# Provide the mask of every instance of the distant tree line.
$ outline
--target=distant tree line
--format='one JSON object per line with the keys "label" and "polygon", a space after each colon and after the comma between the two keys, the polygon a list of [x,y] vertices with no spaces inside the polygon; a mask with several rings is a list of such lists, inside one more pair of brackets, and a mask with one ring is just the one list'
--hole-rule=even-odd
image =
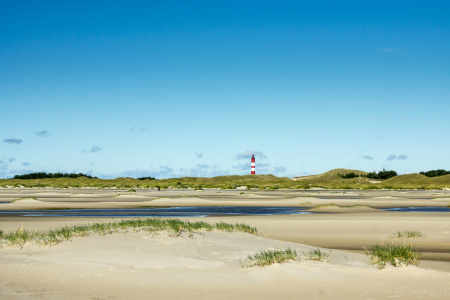
{"label": "distant tree line", "polygon": [[354,178],[361,176],[361,177],[365,177],[373,179],[383,179],[381,180],[388,179],[394,177],[398,175],[396,171],[390,171],[383,169],[384,170],[377,173],[375,172],[371,172],[367,174],[357,174],[354,172],[349,173],[345,174],[337,174],[341,177],[345,179],[349,179]]}
{"label": "distant tree line", "polygon": [[96,179],[98,177],[94,177],[87,174],[79,173],[55,173],[35,172],[37,173],[32,173],[21,175],[16,175],[12,178],[15,179],[35,179],[56,178],[77,178],[81,177],[94,178]]}
{"label": "distant tree line", "polygon": [[447,171],[443,169],[440,169],[436,170],[432,170],[425,172],[421,172],[419,173],[428,177],[435,177],[442,176],[450,174],[450,171]]}
{"label": "distant tree line", "polygon": [[398,175],[396,171],[390,171],[383,169],[384,170],[377,173],[375,172],[371,172],[366,175],[368,178],[375,179],[382,179],[380,180],[388,179],[394,177]]}
{"label": "distant tree line", "polygon": [[[337,174],[341,177],[345,179],[349,179],[353,178],[358,177],[361,175],[357,174],[354,172],[350,172],[352,173],[342,174]],[[361,174],[362,177],[365,177],[365,175],[363,174]]]}
{"label": "distant tree line", "polygon": [[140,180],[154,180],[157,178],[153,177],[141,177],[136,179]]}

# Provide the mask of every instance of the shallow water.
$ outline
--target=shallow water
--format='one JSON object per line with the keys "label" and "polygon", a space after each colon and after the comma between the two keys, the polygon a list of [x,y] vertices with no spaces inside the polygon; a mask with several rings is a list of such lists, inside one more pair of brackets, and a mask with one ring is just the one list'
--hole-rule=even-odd
{"label": "shallow water", "polygon": [[450,208],[446,207],[404,207],[400,208],[395,208],[383,209],[381,210],[390,211],[394,211],[413,212],[450,212]]}
{"label": "shallow water", "polygon": [[305,212],[310,207],[267,207],[245,206],[228,206],[226,207],[181,207],[159,208],[131,209],[76,209],[54,210],[39,210],[17,211],[0,211],[0,214],[13,214],[17,216],[48,217],[204,217],[226,215],[281,215],[286,214],[290,215],[297,214],[310,214],[313,212]]}

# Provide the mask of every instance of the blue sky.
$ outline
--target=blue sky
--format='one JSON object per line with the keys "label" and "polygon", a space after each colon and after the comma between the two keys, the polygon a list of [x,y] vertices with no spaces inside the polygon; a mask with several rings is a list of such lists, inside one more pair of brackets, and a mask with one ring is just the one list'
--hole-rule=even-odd
{"label": "blue sky", "polygon": [[67,1],[0,1],[0,178],[6,178],[18,174],[37,171],[58,172],[86,172],[102,178],[152,176],[163,178],[183,176],[212,176],[228,174],[247,174],[251,171],[249,153],[255,153],[257,173],[291,176],[322,173],[334,168],[353,168],[367,171],[392,169],[401,174],[440,168],[450,169],[448,129],[450,125],[450,1],[235,1]]}

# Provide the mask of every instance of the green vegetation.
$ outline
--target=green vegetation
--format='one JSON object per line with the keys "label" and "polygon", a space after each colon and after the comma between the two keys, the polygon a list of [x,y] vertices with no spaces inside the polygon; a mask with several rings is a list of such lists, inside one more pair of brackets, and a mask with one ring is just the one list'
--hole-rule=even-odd
{"label": "green vegetation", "polygon": [[439,169],[437,170],[432,170],[425,172],[420,172],[420,174],[421,174],[428,177],[435,177],[449,175],[450,173],[450,171],[447,171],[443,169]]}
{"label": "green vegetation", "polygon": [[96,178],[98,177],[93,177],[89,175],[81,173],[75,174],[77,173],[52,173],[39,172],[35,173],[31,173],[22,175],[15,175],[13,179],[35,179],[56,178],[77,178],[81,177],[92,178]]}
{"label": "green vegetation", "polygon": [[331,250],[329,254],[321,251],[318,247],[317,249],[312,250],[307,253],[303,252],[303,254],[307,257],[304,259],[309,260],[318,261],[325,262],[325,261],[329,262],[331,259]]}
{"label": "green vegetation", "polygon": [[140,180],[154,180],[157,178],[153,177],[140,177],[136,179]]}
{"label": "green vegetation", "polygon": [[314,209],[321,209],[335,207],[340,207],[340,206],[334,203],[329,203],[327,204],[323,204],[315,206]]}
{"label": "green vegetation", "polygon": [[358,179],[361,175],[363,177],[367,177],[367,175],[365,174],[358,174],[354,172],[350,172],[350,173],[345,174],[341,175],[343,174],[337,174],[341,177],[345,179],[357,178],[358,176]]}
{"label": "green vegetation", "polygon": [[54,230],[42,231],[30,231],[19,228],[10,233],[5,233],[0,229],[0,247],[22,247],[27,242],[42,246],[51,246],[73,238],[87,236],[94,233],[102,235],[127,232],[131,230],[135,232],[140,231],[152,232],[169,231],[172,236],[179,236],[184,231],[191,233],[197,231],[205,230],[209,231],[213,230],[230,231],[228,232],[237,231],[246,232],[252,234],[258,234],[257,229],[244,224],[231,224],[222,222],[213,224],[202,222],[192,222],[175,219],[148,218],[146,219],[136,219],[81,225],[66,226]]}
{"label": "green vegetation", "polygon": [[380,268],[384,268],[388,264],[397,267],[412,265],[418,265],[421,259],[422,253],[412,250],[410,245],[402,244],[404,245],[397,245],[393,244],[381,245],[374,245],[371,251],[366,249],[366,254],[369,258],[372,264],[377,264]]}
{"label": "green vegetation", "polygon": [[136,190],[134,189],[130,189],[126,192],[131,192],[132,194],[132,192],[136,193]]}
{"label": "green vegetation", "polygon": [[407,230],[409,231],[403,231],[401,232],[399,231],[394,234],[393,238],[425,238],[425,235],[423,234],[419,231],[413,231]]}
{"label": "green vegetation", "polygon": [[[245,186],[249,189],[269,190],[290,189],[312,189],[316,188],[325,189],[418,189],[437,189],[450,188],[450,175],[430,177],[420,174],[395,175],[396,171],[382,171],[377,174],[347,169],[335,169],[325,173],[295,180],[285,177],[278,177],[271,175],[249,175],[239,176],[235,175],[206,178],[202,177],[185,177],[159,180],[152,177],[144,177],[137,179],[129,177],[125,178],[121,177],[114,179],[106,179],[90,178],[86,176],[74,178],[65,177],[57,178],[29,179],[0,179],[0,187],[8,188],[42,188],[46,187],[55,188],[98,188],[102,189],[113,188],[128,190],[133,189],[152,189],[156,188],[167,189],[173,188],[180,189],[212,189],[235,189],[240,186]],[[381,181],[381,183],[374,182],[374,180]]]}
{"label": "green vegetation", "polygon": [[14,203],[15,201],[24,200],[30,199],[33,200],[38,200],[37,198],[33,196],[28,196],[30,197],[24,197],[16,199],[15,199],[9,203]]}
{"label": "green vegetation", "polygon": [[246,259],[240,260],[241,266],[247,268],[256,266],[259,267],[263,267],[271,265],[277,263],[282,263],[292,261],[299,261],[299,256],[296,250],[291,250],[289,247],[285,250],[271,250],[261,251],[260,253],[252,255],[248,255]]}
{"label": "green vegetation", "polygon": [[384,170],[377,173],[375,172],[368,173],[367,176],[368,178],[375,179],[379,179],[383,180],[388,179],[399,175],[397,173],[396,171],[390,171],[383,169]]}
{"label": "green vegetation", "polygon": [[74,178],[56,178],[34,179],[0,179],[0,187],[4,188],[9,187],[42,188],[46,187],[57,188],[78,188],[82,187],[97,188],[137,189],[162,188],[160,189],[177,188],[186,188],[203,189],[207,188],[226,189],[234,189],[238,186],[245,186],[253,188],[265,189],[272,188],[291,188],[299,184],[286,177],[278,177],[271,175],[251,175],[237,176],[221,176],[209,178],[199,177],[186,177],[157,180],[141,180],[128,177],[126,178],[121,177],[114,179],[103,179],[82,177]]}
{"label": "green vegetation", "polygon": [[314,209],[321,209],[335,207],[344,208],[348,208],[365,207],[369,207],[370,209],[370,206],[366,205],[359,205],[343,206],[333,203],[329,203],[327,204],[323,204],[315,206]]}
{"label": "green vegetation", "polygon": [[303,202],[298,205],[302,206],[310,206],[313,204],[311,202],[307,201],[308,202]]}

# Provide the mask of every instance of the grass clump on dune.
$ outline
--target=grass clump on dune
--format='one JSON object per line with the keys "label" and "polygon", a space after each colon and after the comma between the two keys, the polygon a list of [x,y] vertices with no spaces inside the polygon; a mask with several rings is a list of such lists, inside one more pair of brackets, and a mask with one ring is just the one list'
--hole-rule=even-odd
{"label": "grass clump on dune", "polygon": [[370,209],[370,206],[366,205],[358,205],[344,206],[338,205],[334,203],[329,203],[327,204],[323,204],[315,206],[314,209],[321,209],[334,207],[343,208],[350,208],[365,207],[369,207]]}
{"label": "grass clump on dune", "polygon": [[321,209],[335,207],[340,207],[340,206],[334,203],[330,203],[328,204],[324,204],[318,205],[313,208],[317,209]]}
{"label": "grass clump on dune", "polygon": [[271,265],[277,263],[282,263],[292,261],[299,261],[299,256],[296,250],[288,248],[285,250],[270,250],[262,251],[259,253],[252,255],[248,255],[246,259],[240,260],[241,266],[243,268],[255,267],[255,266],[259,267],[263,267]]}
{"label": "grass clump on dune", "polygon": [[139,231],[156,232],[169,231],[172,236],[180,236],[183,230],[191,233],[197,231],[205,230],[210,231],[215,230],[230,231],[238,231],[253,234],[258,234],[257,229],[244,224],[231,224],[222,222],[213,224],[202,222],[192,222],[175,219],[147,218],[149,219],[136,219],[78,225],[67,226],[52,230],[44,231],[31,231],[19,228],[10,233],[6,233],[0,230],[0,247],[21,247],[28,242],[41,246],[52,246],[75,237],[81,237],[96,233],[102,235],[117,233],[124,233],[130,231],[136,232]]}
{"label": "grass clump on dune", "polygon": [[381,245],[374,245],[370,251],[366,249],[366,254],[369,258],[371,260],[371,264],[377,264],[380,268],[384,268],[388,264],[397,267],[412,265],[418,265],[421,259],[422,255],[421,253],[411,249],[411,245],[397,245],[393,244]]}
{"label": "grass clump on dune", "polygon": [[406,231],[399,232],[401,231],[399,231],[394,234],[393,238],[425,238],[426,236],[419,231],[413,231],[410,230]]}
{"label": "grass clump on dune", "polygon": [[38,200],[37,198],[33,196],[28,196],[30,197],[24,197],[12,200],[10,203],[13,203],[20,200]]}
{"label": "grass clump on dune", "polygon": [[331,252],[330,254],[323,252],[318,248],[313,250],[312,250],[307,253],[303,252],[303,254],[307,257],[304,259],[308,260],[319,261],[323,262],[326,261],[330,261],[331,257]]}

